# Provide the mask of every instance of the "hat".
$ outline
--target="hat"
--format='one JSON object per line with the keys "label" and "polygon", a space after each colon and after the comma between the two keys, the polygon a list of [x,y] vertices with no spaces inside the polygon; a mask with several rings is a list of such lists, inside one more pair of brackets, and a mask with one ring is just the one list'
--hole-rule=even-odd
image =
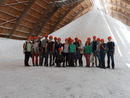
{"label": "hat", "polygon": [[86,43],[90,43],[91,42],[87,40]]}
{"label": "hat", "polygon": [[78,41],[81,42],[80,38]]}
{"label": "hat", "polygon": [[58,42],[60,40],[61,42],[61,38],[58,38]]}
{"label": "hat", "polygon": [[59,51],[63,50],[61,49],[63,48],[58,48]]}
{"label": "hat", "polygon": [[89,38],[88,36],[87,40],[91,40],[90,36]]}
{"label": "hat", "polygon": [[44,34],[44,37],[48,37],[48,34]]}
{"label": "hat", "polygon": [[96,36],[93,36],[93,38],[96,38]]}
{"label": "hat", "polygon": [[53,39],[53,36],[49,36],[49,39]]}
{"label": "hat", "polygon": [[33,39],[37,39],[37,37],[33,37]]}
{"label": "hat", "polygon": [[74,42],[74,40],[72,39],[69,41]]}
{"label": "hat", "polygon": [[33,37],[29,36],[28,35],[27,39],[31,39]]}
{"label": "hat", "polygon": [[57,40],[57,37],[54,37],[55,40]]}
{"label": "hat", "polygon": [[69,39],[67,38],[66,38],[65,41]]}
{"label": "hat", "polygon": [[97,38],[97,41],[100,41],[100,38]]}
{"label": "hat", "polygon": [[78,40],[78,37],[75,37],[75,40]]}
{"label": "hat", "polygon": [[112,39],[109,35],[108,39]]}
{"label": "hat", "polygon": [[104,42],[104,39],[101,39],[102,42]]}

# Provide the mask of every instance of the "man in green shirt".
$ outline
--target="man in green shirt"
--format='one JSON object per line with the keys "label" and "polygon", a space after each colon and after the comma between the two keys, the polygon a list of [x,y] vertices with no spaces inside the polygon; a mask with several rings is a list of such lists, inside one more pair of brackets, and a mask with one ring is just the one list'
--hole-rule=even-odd
{"label": "man in green shirt", "polygon": [[73,43],[75,42],[73,41],[75,40],[71,39],[71,44],[69,46],[69,66],[75,67],[74,66],[74,61],[75,57],[76,47]]}
{"label": "man in green shirt", "polygon": [[24,61],[25,67],[29,67],[31,65],[28,64],[29,60],[29,59],[31,56],[32,48],[31,37],[28,37],[27,41],[24,43],[23,48],[23,53],[25,54],[25,58]]}

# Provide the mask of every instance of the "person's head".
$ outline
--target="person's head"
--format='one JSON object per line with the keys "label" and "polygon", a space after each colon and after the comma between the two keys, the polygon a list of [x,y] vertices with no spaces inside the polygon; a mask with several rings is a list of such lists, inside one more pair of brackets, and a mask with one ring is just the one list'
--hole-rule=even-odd
{"label": "person's head", "polygon": [[101,39],[99,37],[98,39],[97,37],[97,41],[99,44]]}
{"label": "person's head", "polygon": [[36,43],[37,37],[33,37],[33,42]]}
{"label": "person's head", "polygon": [[110,42],[112,38],[109,36],[108,39],[109,43]]}
{"label": "person's head", "polygon": [[27,42],[31,42],[32,37],[30,36],[27,37]]}
{"label": "person's head", "polygon": [[96,36],[93,36],[93,40],[96,41]]}
{"label": "person's head", "polygon": [[89,37],[86,39],[90,42],[91,42],[91,38]]}
{"label": "person's head", "polygon": [[55,43],[57,41],[57,37],[54,37]]}
{"label": "person's head", "polygon": [[75,37],[75,42],[78,42],[78,37]]}
{"label": "person's head", "polygon": [[69,37],[68,40],[68,42],[72,43],[71,42],[71,37]]}
{"label": "person's head", "polygon": [[89,46],[90,42],[88,39],[85,44],[87,46]]}
{"label": "person's head", "polygon": [[74,42],[74,40],[72,38],[70,42],[71,42],[72,45]]}
{"label": "person's head", "polygon": [[64,50],[61,48],[58,49],[59,53],[60,53]]}
{"label": "person's head", "polygon": [[67,39],[66,37],[65,42],[68,43],[68,38]]}
{"label": "person's head", "polygon": [[104,43],[104,39],[101,39],[101,43]]}
{"label": "person's head", "polygon": [[43,36],[38,36],[38,41],[40,41],[42,37]]}
{"label": "person's head", "polygon": [[53,40],[53,36],[49,36],[49,40]]}
{"label": "person's head", "polygon": [[47,40],[48,37],[48,34],[44,34],[44,36]]}
{"label": "person's head", "polygon": [[61,40],[61,38],[58,38],[58,42],[62,41]]}
{"label": "person's head", "polygon": [[78,40],[79,44],[82,44],[82,41],[80,39]]}

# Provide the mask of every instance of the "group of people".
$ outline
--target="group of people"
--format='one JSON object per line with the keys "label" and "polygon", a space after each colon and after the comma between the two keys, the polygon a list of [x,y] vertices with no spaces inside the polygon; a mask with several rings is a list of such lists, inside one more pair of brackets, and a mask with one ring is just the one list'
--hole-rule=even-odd
{"label": "group of people", "polygon": [[[75,39],[70,38],[72,37],[66,38],[64,43],[61,43],[61,38],[53,37],[54,36],[49,36],[49,39],[47,34],[44,34],[44,38],[40,37],[31,37],[29,36],[23,46],[23,51],[25,55],[25,59],[24,62],[25,66],[30,66],[29,63],[29,59],[31,56],[33,66],[49,66],[51,67],[56,65],[58,67],[74,67],[78,66],[83,67],[83,56],[85,57],[86,61],[86,66],[84,67],[90,67],[90,66],[94,67],[94,66],[102,68],[110,68],[110,65],[111,65],[112,69],[116,68],[115,67],[114,60],[115,48],[115,44],[110,36],[108,38],[108,42],[106,43],[105,44],[104,39],[97,38],[96,36],[93,36],[93,41],[91,41],[91,38],[87,38],[85,45],[83,45],[81,40],[77,37],[75,37]],[[107,53],[107,66],[105,66],[105,57]],[[110,60],[111,60],[111,64],[110,64]],[[54,38],[54,42],[53,40]]]}

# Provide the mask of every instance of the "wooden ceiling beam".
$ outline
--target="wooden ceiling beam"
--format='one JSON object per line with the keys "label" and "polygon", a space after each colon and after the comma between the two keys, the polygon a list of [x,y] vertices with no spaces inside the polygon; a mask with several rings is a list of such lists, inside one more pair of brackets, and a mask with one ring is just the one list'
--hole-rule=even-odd
{"label": "wooden ceiling beam", "polygon": [[40,17],[35,24],[31,30],[29,35],[27,36],[32,36],[32,35],[36,30],[41,22],[46,16],[53,7],[53,4],[49,4],[46,8],[46,10],[43,10],[43,11]]}
{"label": "wooden ceiling beam", "polygon": [[120,0],[123,2],[129,5],[130,5],[130,0]]}
{"label": "wooden ceiling beam", "polygon": [[84,1],[85,0],[81,0],[81,1],[75,4],[68,9],[64,14],[63,16],[62,14],[62,16],[51,29],[50,32],[50,33],[54,31],[63,19],[76,7]]}
{"label": "wooden ceiling beam", "polygon": [[129,16],[125,14],[125,13],[115,9],[111,8],[110,7],[110,12],[114,11],[115,12],[121,15],[122,16],[123,16],[129,20],[130,20],[130,14]]}
{"label": "wooden ceiling beam", "polygon": [[77,16],[85,10],[88,9],[92,9],[92,6],[87,6],[89,7],[85,7],[78,11],[70,20],[66,25],[73,21]]}
{"label": "wooden ceiling beam", "polygon": [[44,21],[39,28],[38,30],[37,28],[37,30],[36,36],[40,35],[38,34],[41,33],[41,32],[44,27],[54,14],[58,9],[59,8],[61,7],[55,7],[51,13],[47,16],[48,17],[44,19]]}
{"label": "wooden ceiling beam", "polygon": [[129,13],[130,13],[130,9],[127,8],[119,4],[115,3],[108,3],[109,7],[111,5],[117,7],[118,7]]}
{"label": "wooden ceiling beam", "polygon": [[19,17],[17,21],[13,27],[14,28],[10,31],[8,36],[6,37],[11,38],[12,36],[12,35],[15,31],[19,25],[21,21],[29,10],[36,0],[29,0],[29,3],[23,11]]}

